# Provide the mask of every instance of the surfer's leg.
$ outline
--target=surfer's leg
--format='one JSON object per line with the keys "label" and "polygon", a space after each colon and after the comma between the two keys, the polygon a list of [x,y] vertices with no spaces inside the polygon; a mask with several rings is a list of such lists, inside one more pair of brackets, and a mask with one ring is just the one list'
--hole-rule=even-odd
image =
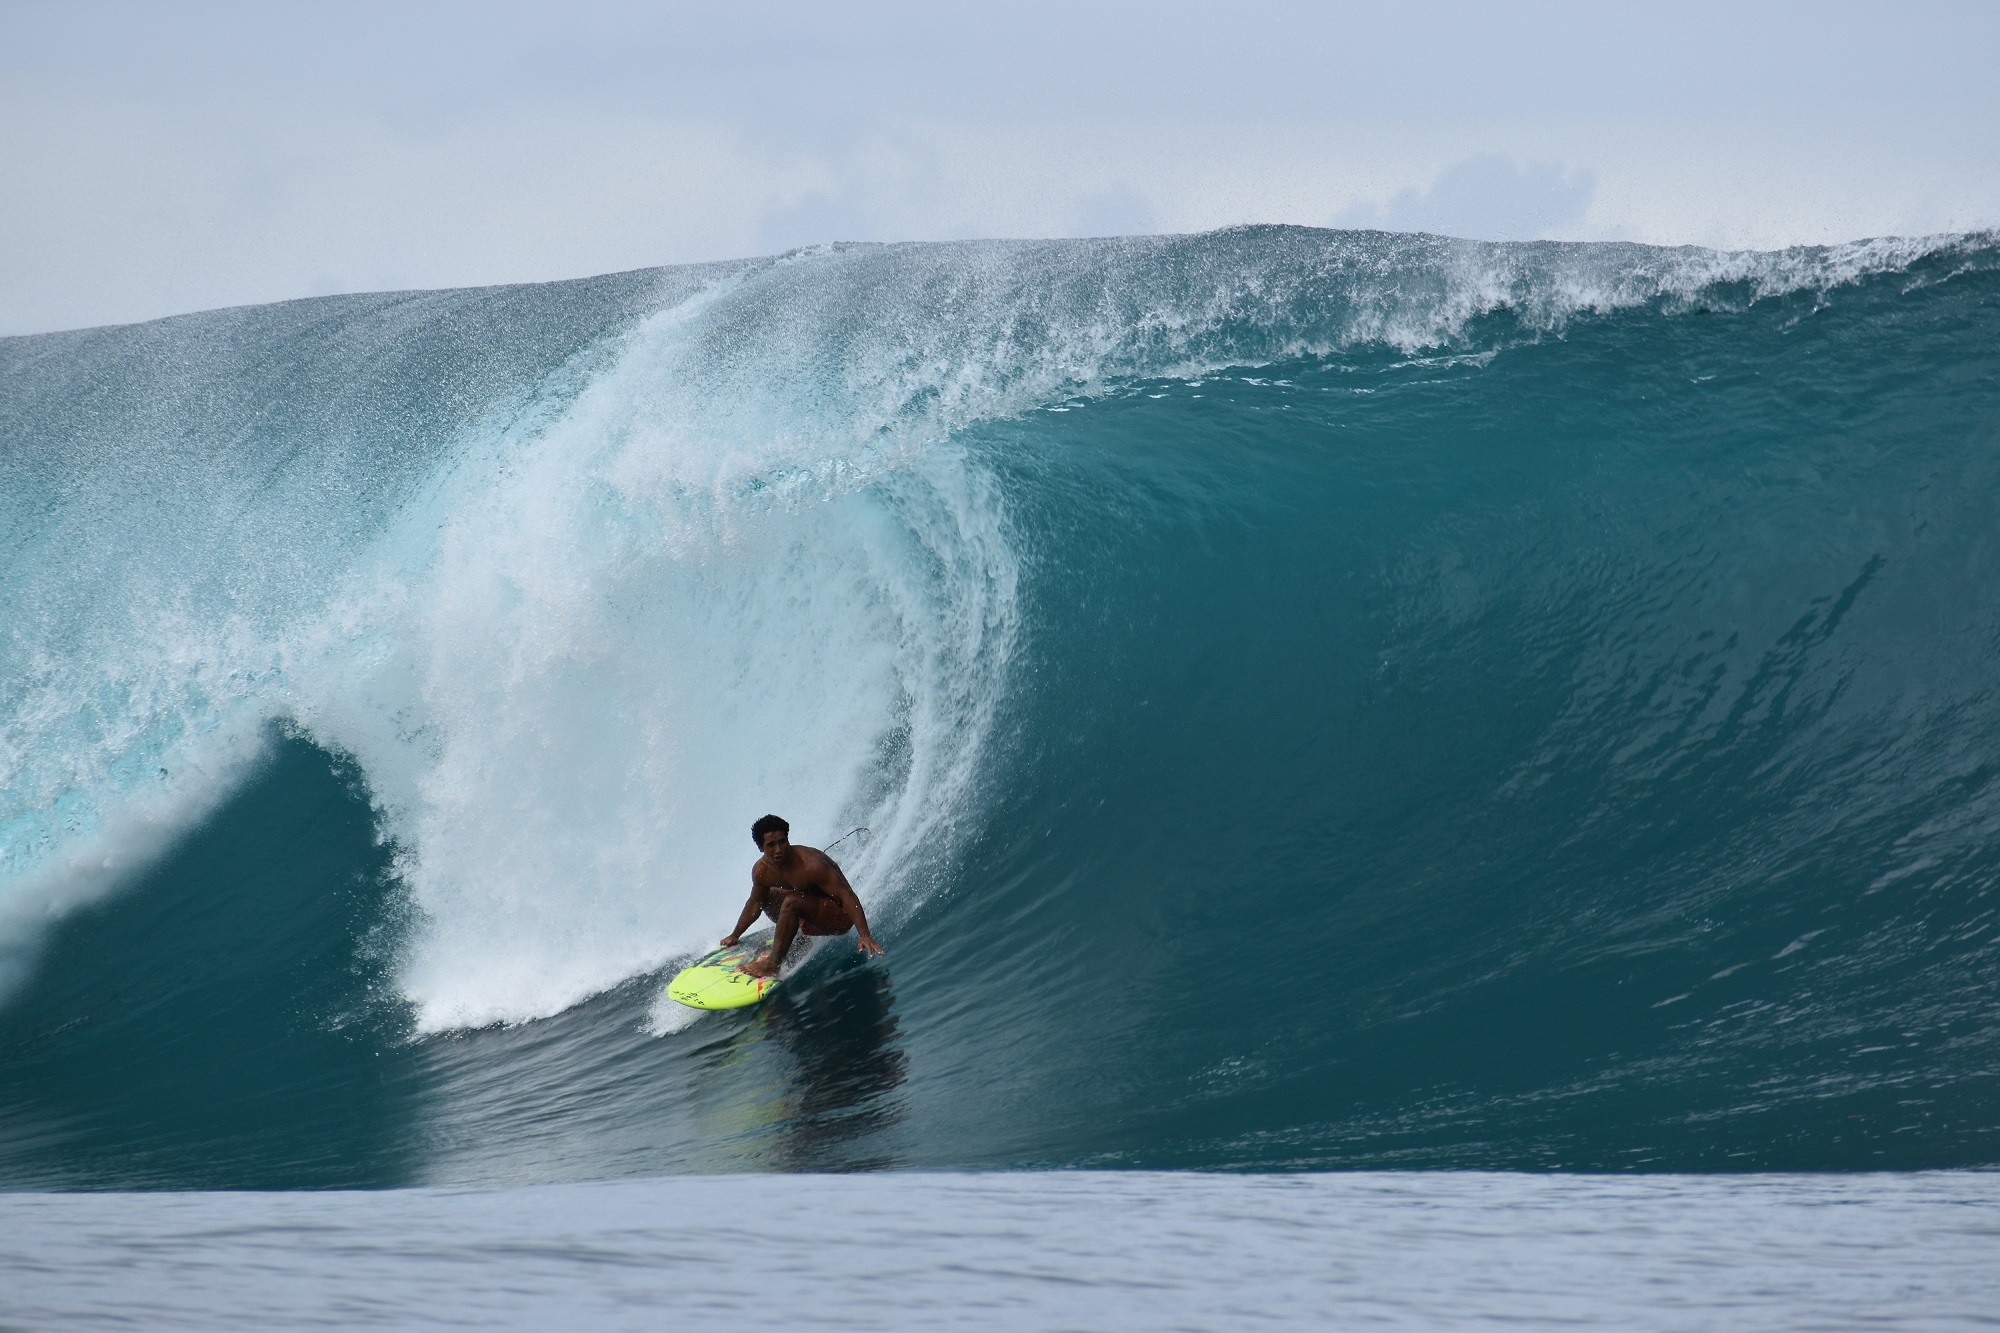
{"label": "surfer's leg", "polygon": [[747,974],[759,976],[775,975],[787,956],[801,928],[810,936],[840,935],[853,927],[844,907],[836,901],[820,895],[773,890],[766,902],[766,912],[777,924],[772,947],[767,954],[742,968]]}
{"label": "surfer's leg", "polygon": [[800,894],[773,889],[765,899],[765,912],[776,924],[772,947],[761,957],[743,965],[740,970],[751,976],[775,976],[788,953],[802,922]]}

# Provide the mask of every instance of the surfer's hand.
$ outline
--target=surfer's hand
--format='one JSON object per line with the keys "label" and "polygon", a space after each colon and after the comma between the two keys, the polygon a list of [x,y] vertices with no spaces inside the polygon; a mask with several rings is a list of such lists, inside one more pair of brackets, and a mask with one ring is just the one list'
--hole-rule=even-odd
{"label": "surfer's hand", "polygon": [[880,957],[884,952],[883,947],[876,941],[872,935],[861,932],[858,936],[858,944],[861,952]]}
{"label": "surfer's hand", "polygon": [[719,942],[722,947],[731,947],[735,945],[739,942],[740,936],[736,934],[731,934],[722,938]]}

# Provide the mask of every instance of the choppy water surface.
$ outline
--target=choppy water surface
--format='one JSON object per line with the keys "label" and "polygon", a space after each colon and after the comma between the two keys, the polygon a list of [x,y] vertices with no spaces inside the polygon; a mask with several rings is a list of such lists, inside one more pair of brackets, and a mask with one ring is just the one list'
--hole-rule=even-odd
{"label": "choppy water surface", "polygon": [[25,1327],[105,1328],[434,1327],[652,1329],[701,1319],[801,1328],[1082,1330],[1291,1328],[1974,1329],[2000,1324],[2000,1181],[1991,1174],[1609,1178],[1437,1172],[1248,1176],[1131,1172],[687,1177],[468,1193],[430,1190],[323,1194],[0,1195],[0,1319]]}

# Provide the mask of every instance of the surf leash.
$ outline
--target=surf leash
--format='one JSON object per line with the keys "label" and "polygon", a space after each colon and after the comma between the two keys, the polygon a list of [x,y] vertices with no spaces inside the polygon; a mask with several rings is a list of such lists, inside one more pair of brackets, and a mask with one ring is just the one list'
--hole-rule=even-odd
{"label": "surf leash", "polygon": [[858,826],[822,848],[822,852],[829,852],[838,845],[856,834],[870,834],[871,830],[864,826]]}

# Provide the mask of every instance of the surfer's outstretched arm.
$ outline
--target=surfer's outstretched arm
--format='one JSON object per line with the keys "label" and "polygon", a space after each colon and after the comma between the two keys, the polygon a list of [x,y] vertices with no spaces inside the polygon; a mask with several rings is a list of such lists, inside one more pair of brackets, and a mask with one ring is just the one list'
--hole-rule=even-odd
{"label": "surfer's outstretched arm", "polygon": [[733,930],[718,942],[724,947],[731,947],[738,943],[743,932],[762,914],[765,890],[758,884],[753,875],[753,883],[750,896]]}
{"label": "surfer's outstretched arm", "polygon": [[825,886],[830,896],[839,903],[855,926],[858,944],[862,952],[879,956],[885,951],[871,933],[864,910],[859,899],[837,864],[829,857],[824,857],[828,871]]}

